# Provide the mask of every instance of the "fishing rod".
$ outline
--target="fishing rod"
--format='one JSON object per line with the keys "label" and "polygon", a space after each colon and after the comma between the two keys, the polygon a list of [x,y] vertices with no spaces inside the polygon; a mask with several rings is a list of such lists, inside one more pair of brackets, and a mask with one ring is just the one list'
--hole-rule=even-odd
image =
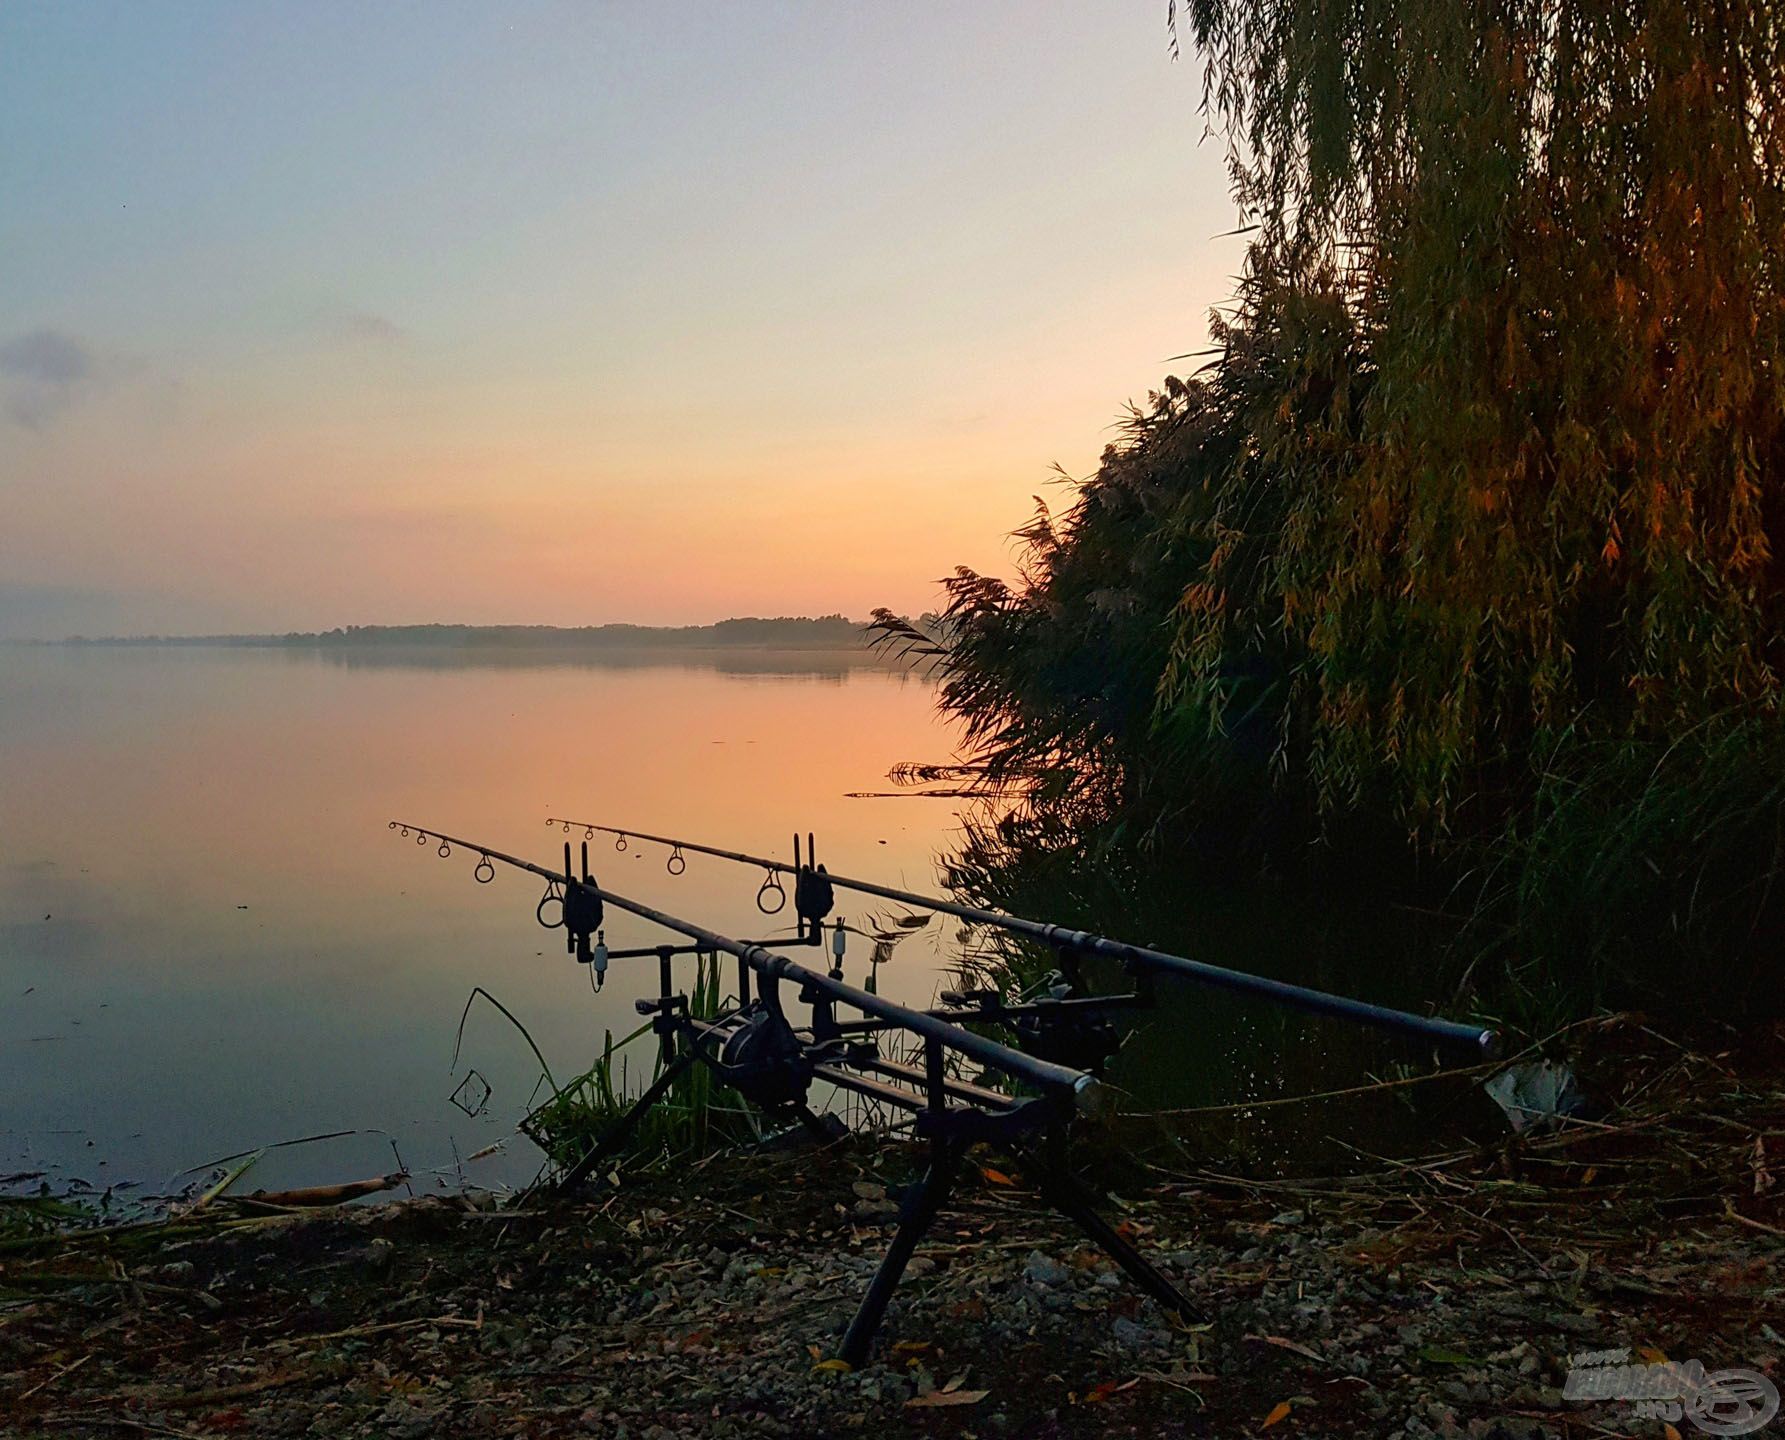
{"label": "fishing rod", "polygon": [[1130,973],[1154,972],[1261,998],[1308,1013],[1339,1018],[1488,1059],[1498,1053],[1499,1037],[1492,1029],[1412,1013],[1216,965],[1083,931],[976,907],[828,872],[822,867],[791,866],[775,859],[589,822],[549,816],[547,825],[584,829],[586,839],[600,832],[618,837],[617,849],[634,840],[672,847],[673,856],[691,852],[764,869],[771,879],[780,875],[820,874],[828,885],[959,918],[973,924],[993,927],[1043,943],[1066,957],[1097,955],[1120,962]]}
{"label": "fishing rod", "polygon": [[[587,839],[577,873],[566,841],[563,872],[434,829],[393,820],[388,827],[449,858],[455,845],[479,856],[473,875],[481,885],[494,880],[498,863],[546,880],[534,917],[545,928],[565,928],[567,950],[594,969],[622,956],[655,954],[659,962],[660,995],[634,1001],[661,1039],[661,1062],[655,1080],[560,1177],[560,1187],[577,1185],[623,1145],[647,1112],[695,1065],[704,1065],[751,1103],[770,1114],[790,1112],[826,1140],[833,1139],[806,1101],[815,1080],[910,1114],[916,1134],[929,1142],[929,1165],[921,1182],[906,1194],[894,1237],[840,1345],[840,1357],[852,1366],[862,1364],[907,1262],[953,1190],[969,1147],[985,1142],[1010,1152],[1034,1178],[1041,1199],[1072,1221],[1158,1303],[1191,1319],[1195,1310],[1167,1278],[1100,1214],[1067,1162],[1073,1115],[1100,1107],[1101,1086],[1086,1070],[1000,1044],[960,1024],[1007,1018],[998,1006],[921,1012],[854,987],[841,978],[845,927],[833,929],[835,966],[828,974],[801,965],[763,943],[738,940],[605,888],[589,872]],[[677,954],[723,952],[739,963],[739,1006],[714,1017],[697,1017],[672,985],[672,960]],[[609,951],[602,925],[609,904],[693,942]],[[1093,1002],[1044,998],[1019,1007],[1017,1028],[1034,1019],[1040,1034],[1085,1032],[1087,1008],[1131,998]],[[972,1058],[1039,1094],[1008,1093],[950,1075],[946,1051]],[[922,1041],[918,1064],[882,1056],[879,1037],[901,1031]],[[810,1009],[810,1021],[797,1029],[787,1018],[780,990],[783,981],[798,986],[797,1001]],[[801,919],[817,930],[829,905],[817,906],[813,881],[806,879]],[[861,1012],[863,1021],[838,1021],[839,1004]]]}
{"label": "fishing rod", "polygon": [[[845,1005],[965,1055],[1048,1094],[1094,1109],[1100,1101],[1097,1080],[1087,1073],[1025,1054],[927,1012],[914,1010],[797,963],[757,942],[739,941],[598,885],[587,871],[586,845],[580,878],[570,870],[570,845],[565,846],[565,870],[561,873],[483,845],[394,819],[390,827],[440,842],[443,857],[454,845],[481,856],[473,876],[486,884],[493,875],[492,860],[543,878],[552,886],[561,887],[561,895],[547,894],[540,903],[561,898],[568,945],[574,946],[579,960],[593,964],[597,955],[588,946],[589,934],[599,932],[603,905],[609,904],[692,940],[699,949],[730,954],[764,982],[790,981],[833,1002]],[[648,953],[658,955],[665,947],[648,947]]]}

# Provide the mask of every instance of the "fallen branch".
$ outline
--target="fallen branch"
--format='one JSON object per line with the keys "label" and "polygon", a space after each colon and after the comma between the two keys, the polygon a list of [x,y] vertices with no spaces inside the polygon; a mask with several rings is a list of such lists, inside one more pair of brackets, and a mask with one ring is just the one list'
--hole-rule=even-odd
{"label": "fallen branch", "polygon": [[1731,1202],[1725,1201],[1725,1213],[1728,1218],[1740,1224],[1764,1233],[1785,1239],[1785,1229],[1745,1216],[1736,1211]]}
{"label": "fallen branch", "polygon": [[407,1182],[410,1176],[405,1172],[395,1172],[383,1176],[355,1182],[280,1191],[257,1190],[242,1198],[261,1206],[292,1208],[306,1208],[336,1205],[353,1199],[394,1189]]}
{"label": "fallen branch", "polygon": [[93,1353],[89,1352],[70,1364],[64,1367],[18,1396],[16,1403],[21,1403],[85,1365],[94,1358]]}

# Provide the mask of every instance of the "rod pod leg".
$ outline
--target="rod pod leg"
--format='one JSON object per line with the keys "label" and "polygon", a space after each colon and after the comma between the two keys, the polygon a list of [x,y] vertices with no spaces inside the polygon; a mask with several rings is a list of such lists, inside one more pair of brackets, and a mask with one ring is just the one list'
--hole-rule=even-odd
{"label": "rod pod leg", "polygon": [[821,1114],[813,1110],[809,1105],[802,1103],[796,1107],[796,1116],[809,1137],[820,1147],[834,1145],[848,1133],[834,1117]]}
{"label": "rod pod leg", "polygon": [[1066,1164],[1064,1135],[1049,1134],[1040,1179],[1040,1187],[1044,1200],[1070,1219],[1142,1289],[1165,1308],[1188,1320],[1198,1320],[1201,1315],[1173,1284],[1095,1210],[1090,1195],[1071,1174]]}
{"label": "rod pod leg", "polygon": [[959,1144],[939,1137],[932,1142],[931,1164],[921,1184],[906,1196],[896,1233],[841,1343],[840,1358],[857,1369],[868,1359],[872,1342],[899,1281],[918,1244],[935,1219],[953,1186],[961,1151]]}

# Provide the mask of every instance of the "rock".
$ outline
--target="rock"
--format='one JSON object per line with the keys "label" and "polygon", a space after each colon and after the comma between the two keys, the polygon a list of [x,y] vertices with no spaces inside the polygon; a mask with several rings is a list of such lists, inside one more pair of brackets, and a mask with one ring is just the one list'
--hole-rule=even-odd
{"label": "rock", "polygon": [[434,1412],[422,1409],[399,1397],[391,1400],[378,1417],[378,1421],[391,1440],[419,1440],[436,1429],[439,1416]]}
{"label": "rock", "polygon": [[1110,1326],[1110,1334],[1115,1341],[1132,1350],[1147,1350],[1169,1342],[1169,1337],[1162,1331],[1138,1324],[1124,1316],[1117,1316]]}
{"label": "rock", "polygon": [[[235,1229],[130,1255],[132,1273],[183,1292],[148,1296],[150,1310],[181,1343],[155,1349],[138,1341],[141,1298],[112,1281],[84,1288],[79,1305],[40,1307],[18,1331],[49,1347],[14,1358],[24,1388],[51,1379],[46,1403],[99,1414],[124,1381],[168,1394],[231,1390],[304,1365],[305,1384],[246,1393],[217,1426],[280,1440],[502,1439],[531,1431],[646,1440],[867,1440],[970,1431],[987,1440],[1067,1433],[1158,1433],[1158,1391],[1104,1392],[1108,1405],[1068,1409],[1066,1395],[1156,1371],[1204,1395],[1208,1434],[1254,1432],[1279,1398],[1295,1403],[1294,1418],[1267,1433],[1399,1435],[1400,1440],[1538,1440],[1600,1417],[1556,1395],[1569,1351],[1631,1342],[1650,1325],[1644,1295],[1611,1290],[1588,1306],[1555,1256],[1619,1219],[1596,1200],[1578,1217],[1558,1203],[1533,1258],[1490,1229],[1464,1237],[1466,1256],[1412,1245],[1319,1198],[1291,1212],[1269,1191],[1212,1204],[1167,1188],[1137,1203],[1136,1244],[1216,1324],[1181,1333],[1118,1272],[1064,1232],[969,1208],[945,1217],[896,1294],[871,1362],[855,1372],[814,1369],[836,1346],[886,1248],[856,1214],[891,1215],[901,1188],[845,1158],[782,1171],[756,1153],[679,1175],[628,1174],[624,1185],[475,1224],[458,1208],[410,1206]],[[1709,1300],[1711,1275],[1749,1275],[1748,1238],[1685,1225],[1675,1251],[1643,1251],[1643,1282]],[[1695,1304],[1669,1313],[1668,1348],[1708,1354],[1721,1311]],[[942,1388],[954,1376],[991,1392],[975,1408],[900,1413],[914,1389]],[[1326,1364],[1259,1346],[1271,1336],[1317,1351]],[[213,1278],[223,1315],[207,1315],[196,1288]],[[915,1170],[922,1153],[897,1149],[888,1176]],[[60,1373],[88,1349],[101,1362]]]}

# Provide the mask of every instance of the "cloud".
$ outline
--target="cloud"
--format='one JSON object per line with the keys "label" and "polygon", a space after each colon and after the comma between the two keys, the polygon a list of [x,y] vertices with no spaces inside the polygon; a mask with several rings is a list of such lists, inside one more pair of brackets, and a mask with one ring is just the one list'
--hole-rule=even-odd
{"label": "cloud", "polygon": [[0,345],[0,372],[50,385],[67,385],[87,378],[95,368],[94,356],[82,342],[62,332],[45,328],[33,331]]}
{"label": "cloud", "polygon": [[129,372],[130,363],[101,353],[75,335],[43,326],[0,342],[0,402],[13,424],[40,431],[83,395]]}
{"label": "cloud", "polygon": [[40,328],[0,343],[0,376],[6,379],[4,405],[7,415],[17,424],[32,430],[41,430],[78,398],[82,390],[96,380],[102,368],[99,357],[82,341],[60,330]]}
{"label": "cloud", "polygon": [[339,331],[344,338],[385,344],[398,342],[407,338],[407,331],[389,318],[374,312],[362,310],[352,310],[341,315],[338,324]]}

